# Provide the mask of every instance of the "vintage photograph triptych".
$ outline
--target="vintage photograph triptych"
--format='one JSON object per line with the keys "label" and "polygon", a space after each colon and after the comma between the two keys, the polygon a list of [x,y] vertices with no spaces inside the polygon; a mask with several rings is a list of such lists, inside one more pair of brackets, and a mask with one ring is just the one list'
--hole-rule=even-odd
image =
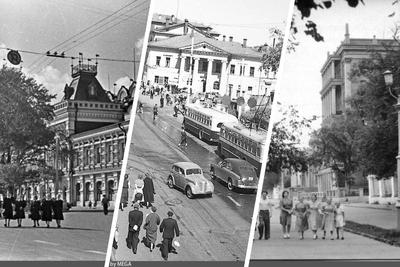
{"label": "vintage photograph triptych", "polygon": [[0,158],[0,264],[7,266],[91,266],[95,267],[158,266],[219,266],[254,267],[269,264],[296,266],[300,265],[376,263],[397,264],[400,259],[400,1],[396,0],[115,0],[36,0],[0,0]]}

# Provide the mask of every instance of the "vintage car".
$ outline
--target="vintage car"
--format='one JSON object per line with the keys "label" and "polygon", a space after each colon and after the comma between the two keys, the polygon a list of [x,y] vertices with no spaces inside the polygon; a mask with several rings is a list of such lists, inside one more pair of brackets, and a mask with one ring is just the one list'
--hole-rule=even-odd
{"label": "vintage car", "polygon": [[217,178],[227,183],[227,188],[231,191],[236,188],[257,190],[258,184],[258,177],[256,173],[255,167],[246,161],[241,159],[233,158],[227,158],[216,164],[210,164],[210,172],[213,179]]}
{"label": "vintage car", "polygon": [[180,162],[173,164],[169,175],[167,181],[168,187],[172,188],[176,187],[184,191],[187,197],[191,199],[196,195],[207,195],[211,197],[214,190],[214,186],[212,182],[206,179],[203,175],[203,171],[199,166],[194,163],[190,162]]}

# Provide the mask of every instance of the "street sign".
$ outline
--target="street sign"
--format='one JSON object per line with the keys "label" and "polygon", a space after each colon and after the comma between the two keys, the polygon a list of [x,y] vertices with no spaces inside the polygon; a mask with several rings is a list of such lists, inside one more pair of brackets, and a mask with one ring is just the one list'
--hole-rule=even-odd
{"label": "street sign", "polygon": [[11,64],[15,65],[19,65],[21,61],[21,57],[18,51],[12,50],[11,49],[7,55],[7,58]]}
{"label": "street sign", "polygon": [[254,108],[257,104],[257,100],[253,97],[252,97],[248,99],[247,104],[250,108]]}
{"label": "street sign", "polygon": [[231,102],[231,99],[229,95],[224,95],[222,98],[222,104],[227,105],[225,106],[229,106]]}
{"label": "street sign", "polygon": [[245,102],[244,98],[243,97],[239,97],[237,100],[237,104],[238,106],[242,106]]}

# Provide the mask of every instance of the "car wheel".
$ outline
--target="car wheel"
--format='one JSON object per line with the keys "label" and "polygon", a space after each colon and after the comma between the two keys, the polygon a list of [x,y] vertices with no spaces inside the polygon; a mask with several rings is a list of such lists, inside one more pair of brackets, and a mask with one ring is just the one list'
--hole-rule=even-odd
{"label": "car wheel", "polygon": [[208,196],[206,197],[212,198],[212,195],[214,194],[211,193],[206,195]]}
{"label": "car wheel", "polygon": [[234,190],[234,186],[231,178],[228,179],[227,187],[229,191],[233,191]]}
{"label": "car wheel", "polygon": [[174,188],[173,178],[170,176],[167,181],[168,187],[172,189]]}
{"label": "car wheel", "polygon": [[191,199],[193,198],[193,194],[191,189],[190,186],[187,186],[185,190],[185,193],[188,198]]}

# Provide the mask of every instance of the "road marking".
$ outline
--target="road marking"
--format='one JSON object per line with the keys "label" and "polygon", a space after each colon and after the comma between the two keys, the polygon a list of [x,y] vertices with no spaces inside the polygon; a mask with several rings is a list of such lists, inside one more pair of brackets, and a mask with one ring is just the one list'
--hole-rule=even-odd
{"label": "road marking", "polygon": [[39,240],[34,240],[34,242],[39,243],[51,245],[57,246],[60,244],[51,242]]}
{"label": "road marking", "polygon": [[241,207],[241,204],[239,203],[230,196],[227,196],[236,206]]}
{"label": "road marking", "polygon": [[106,255],[107,253],[99,251],[91,250],[85,250],[85,252],[88,252],[97,254]]}

